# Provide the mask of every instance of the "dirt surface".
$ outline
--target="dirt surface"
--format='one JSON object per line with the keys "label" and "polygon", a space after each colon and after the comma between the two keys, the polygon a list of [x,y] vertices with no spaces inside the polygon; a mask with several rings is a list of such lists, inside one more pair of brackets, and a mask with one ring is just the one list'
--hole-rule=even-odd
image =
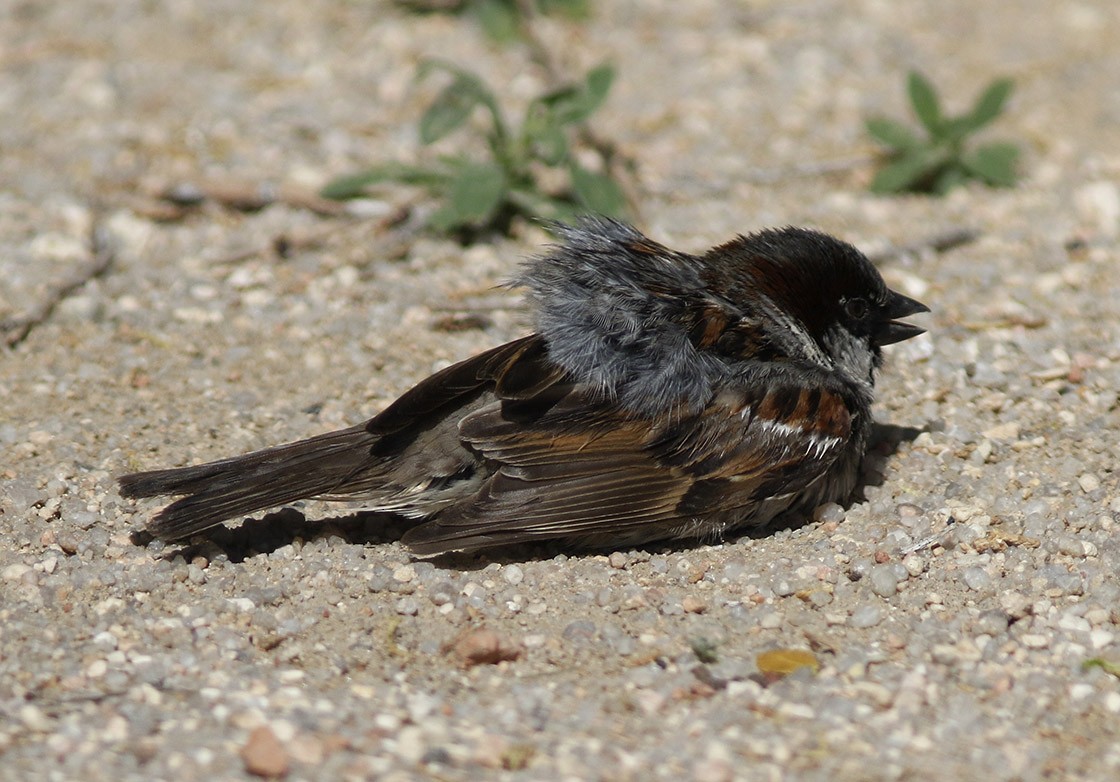
{"label": "dirt surface", "polygon": [[[808,224],[837,234],[879,258],[888,283],[930,304],[929,335],[890,348],[876,409],[887,439],[868,459],[866,497],[848,509],[824,507],[803,527],[716,545],[583,555],[538,548],[423,563],[396,543],[402,524],[312,502],[255,520],[188,549],[135,544],[130,536],[159,505],[119,499],[112,479],[121,472],[214,459],[360,422],[434,369],[525,332],[529,321],[516,292],[493,288],[548,239],[538,228],[467,249],[391,222],[418,194],[398,187],[334,216],[296,198],[244,213],[211,201],[181,214],[152,196],[169,185],[306,190],[378,160],[417,158],[416,118],[440,84],[413,84],[416,63],[434,54],[479,70],[517,108],[543,87],[522,48],[493,49],[469,22],[444,15],[412,16],[386,2],[5,2],[0,17],[0,313],[6,341],[0,371],[0,779],[415,779],[992,780],[1115,779],[1120,773],[1120,679],[1093,660],[1120,665],[1120,492],[1116,470],[1120,377],[1120,6],[1113,2],[598,2],[590,23],[543,22],[539,31],[574,74],[609,59],[620,77],[595,126],[639,163],[642,229],[663,242],[693,252],[763,225]],[[912,66],[928,74],[958,111],[996,75],[1017,82],[1008,112],[990,133],[1024,145],[1023,184],[1011,190],[961,189],[944,199],[870,196],[866,114],[905,115],[903,76]],[[820,665],[774,681],[759,670],[758,654],[775,649],[808,649]],[[928,239],[966,228],[977,238],[943,253],[928,249]],[[471,148],[467,137],[449,137],[437,151]]]}

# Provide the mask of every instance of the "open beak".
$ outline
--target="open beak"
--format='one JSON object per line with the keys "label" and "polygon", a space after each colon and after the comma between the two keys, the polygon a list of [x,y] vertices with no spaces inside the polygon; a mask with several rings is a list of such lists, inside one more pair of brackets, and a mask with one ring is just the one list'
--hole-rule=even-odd
{"label": "open beak", "polygon": [[916,300],[895,292],[891,290],[890,298],[883,310],[883,318],[874,335],[874,342],[881,346],[903,341],[924,333],[925,329],[897,320],[911,315],[931,311],[927,306]]}

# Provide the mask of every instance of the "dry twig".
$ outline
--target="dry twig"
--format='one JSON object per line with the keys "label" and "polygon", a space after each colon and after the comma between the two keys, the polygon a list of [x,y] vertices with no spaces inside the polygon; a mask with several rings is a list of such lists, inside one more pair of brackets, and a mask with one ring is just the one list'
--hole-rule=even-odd
{"label": "dry twig", "polygon": [[90,227],[89,241],[90,251],[88,260],[71,271],[46,292],[42,298],[20,314],[0,321],[0,334],[8,347],[13,348],[25,340],[33,329],[47,320],[60,303],[91,280],[106,273],[115,259],[115,249],[106,229],[95,214]]}

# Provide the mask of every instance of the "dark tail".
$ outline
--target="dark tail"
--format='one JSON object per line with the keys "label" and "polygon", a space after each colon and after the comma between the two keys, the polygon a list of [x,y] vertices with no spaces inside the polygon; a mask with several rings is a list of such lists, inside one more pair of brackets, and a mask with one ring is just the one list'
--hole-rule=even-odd
{"label": "dark tail", "polygon": [[307,498],[346,492],[345,486],[379,460],[370,453],[378,438],[366,431],[366,424],[305,440],[203,465],[130,474],[119,477],[120,493],[126,497],[146,497],[166,495],[185,495],[159,512],[148,525],[148,530],[158,538],[170,541],[186,538],[233,518]]}

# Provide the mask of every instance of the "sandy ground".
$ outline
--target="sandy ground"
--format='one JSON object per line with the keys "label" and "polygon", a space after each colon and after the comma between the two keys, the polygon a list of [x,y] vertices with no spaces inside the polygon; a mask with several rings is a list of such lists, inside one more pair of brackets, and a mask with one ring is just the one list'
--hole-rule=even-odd
{"label": "sandy ground", "polygon": [[[4,2],[0,10],[0,314],[14,345],[0,361],[0,779],[234,779],[282,773],[293,779],[611,779],[990,780],[1115,779],[1120,772],[1120,679],[1093,660],[1120,664],[1120,492],[1116,470],[1120,377],[1120,6],[1112,2],[598,3],[590,24],[544,23],[540,31],[574,73],[609,59],[620,78],[595,127],[639,162],[642,228],[660,241],[692,251],[769,224],[809,224],[835,233],[878,256],[889,283],[931,305],[928,336],[890,348],[876,413],[889,438],[868,460],[866,500],[824,510],[802,528],[704,546],[580,555],[545,548],[416,563],[398,543],[401,524],[309,502],[187,549],[137,545],[130,536],[158,506],[119,499],[112,477],[126,471],[213,459],[362,421],[430,371],[526,331],[517,293],[493,289],[548,238],[537,228],[471,248],[382,225],[416,193],[389,188],[355,214],[327,215],[284,202],[247,214],[212,203],[176,216],[149,196],[165,185],[215,181],[309,188],[378,160],[417,157],[416,118],[439,84],[413,85],[416,63],[434,54],[479,70],[517,108],[542,88],[522,49],[493,49],[466,20],[406,14],[387,2]],[[903,77],[911,66],[927,72],[958,111],[994,76],[1013,76],[1017,93],[992,134],[1022,143],[1024,181],[1013,190],[961,189],[944,199],[870,196],[866,114],[904,115]],[[759,675],[758,654],[783,647],[810,650],[821,666],[773,682]],[[517,659],[466,667],[464,645],[490,639]],[[976,240],[943,253],[921,248],[931,236],[975,230]],[[452,136],[437,151],[470,149],[471,140]],[[13,320],[39,314],[25,336]]]}

